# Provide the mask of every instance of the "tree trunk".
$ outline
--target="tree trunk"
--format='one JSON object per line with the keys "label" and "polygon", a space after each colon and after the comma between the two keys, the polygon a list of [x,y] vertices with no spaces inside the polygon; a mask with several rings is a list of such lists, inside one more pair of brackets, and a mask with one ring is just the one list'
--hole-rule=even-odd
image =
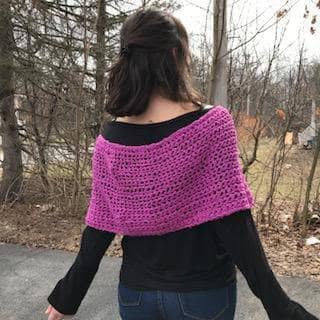
{"label": "tree trunk", "polygon": [[[104,109],[105,95],[105,73],[106,61],[105,57],[106,51],[106,40],[105,36],[106,28],[106,0],[98,0],[98,7],[97,30],[96,56],[96,93],[95,98],[96,106],[96,110],[100,111],[96,113],[98,117],[96,120],[97,130],[101,130],[101,121]],[[96,136],[99,132],[95,132]]]}
{"label": "tree trunk", "polygon": [[317,165],[320,155],[320,134],[319,130],[317,130],[316,149],[314,155],[313,160],[310,171],[307,181],[306,194],[305,192],[304,206],[301,214],[302,226],[302,236],[306,236],[307,232],[307,224],[309,216],[309,205],[312,187],[312,185]]}
{"label": "tree trunk", "polygon": [[208,91],[208,97],[209,101],[216,105],[220,104],[221,105],[227,106],[228,102],[227,95],[227,83],[228,79],[227,70],[227,61],[228,57],[227,52],[228,52],[227,43],[227,25],[226,21],[227,1],[225,0],[214,0],[214,19],[213,23],[214,27],[213,42],[214,47],[213,50],[213,59],[211,68],[209,84]]}
{"label": "tree trunk", "polygon": [[5,0],[0,0],[0,109],[1,131],[3,156],[2,169],[2,179],[0,187],[0,201],[9,200],[13,200],[20,191],[23,179],[23,172],[22,159],[17,121],[15,114],[15,103],[14,94],[15,90],[13,68],[13,57],[14,45],[13,30],[10,7],[11,1]]}

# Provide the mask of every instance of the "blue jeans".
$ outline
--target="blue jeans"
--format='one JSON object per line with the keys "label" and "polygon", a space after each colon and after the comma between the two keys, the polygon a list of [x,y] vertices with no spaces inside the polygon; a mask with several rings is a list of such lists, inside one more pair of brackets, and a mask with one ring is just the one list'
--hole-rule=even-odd
{"label": "blue jeans", "polygon": [[235,281],[227,286],[217,289],[213,289],[189,292],[179,292],[155,290],[142,291],[130,288],[119,282],[118,287],[118,302],[120,315],[122,320],[186,320],[190,319],[197,320],[233,320],[234,318],[237,296],[237,282]]}

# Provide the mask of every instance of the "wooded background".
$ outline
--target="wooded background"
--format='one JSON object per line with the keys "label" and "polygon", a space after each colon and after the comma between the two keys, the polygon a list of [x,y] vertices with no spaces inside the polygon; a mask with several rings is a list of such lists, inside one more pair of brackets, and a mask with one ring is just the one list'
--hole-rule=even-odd
{"label": "wooded background", "polygon": [[[130,2],[118,0],[65,0],[61,1],[29,0],[0,0],[0,75],[1,147],[2,157],[0,195],[3,212],[8,204],[12,207],[21,204],[46,204],[52,209],[83,217],[87,207],[91,184],[91,159],[93,142],[109,116],[104,112],[106,69],[119,55],[119,30],[124,19],[139,7],[153,7],[173,13],[184,5],[185,1],[173,1],[151,0]],[[192,66],[194,73],[194,83],[207,98],[207,104],[223,104],[231,110],[236,122],[243,169],[257,200],[255,215],[257,224],[264,224],[268,227],[278,223],[280,216],[288,219],[305,235],[311,227],[320,223],[320,171],[318,163],[320,148],[320,61],[306,59],[303,42],[298,53],[300,62],[290,65],[282,63],[283,51],[283,39],[287,31],[281,22],[292,8],[289,1],[275,13],[269,25],[276,26],[273,45],[267,56],[262,57],[250,47],[251,38],[242,30],[228,28],[227,11],[227,0],[213,0],[203,12],[204,19],[213,21],[211,30],[207,28],[197,40],[198,52],[193,54]],[[315,34],[320,31],[317,19],[320,7],[320,0],[314,13],[307,9],[301,13],[310,23],[310,33]],[[308,147],[299,140],[298,135],[307,129],[311,131]],[[287,133],[292,133],[292,143],[286,144]],[[232,39],[241,37],[239,44],[234,44]],[[269,26],[261,25],[260,33]],[[213,42],[207,38],[211,32]],[[190,35],[190,42],[197,41]]]}

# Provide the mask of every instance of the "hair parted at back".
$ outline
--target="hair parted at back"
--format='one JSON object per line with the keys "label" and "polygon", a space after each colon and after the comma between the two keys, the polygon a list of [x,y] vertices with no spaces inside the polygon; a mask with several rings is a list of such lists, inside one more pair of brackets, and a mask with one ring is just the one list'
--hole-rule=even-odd
{"label": "hair parted at back", "polygon": [[170,13],[150,8],[138,10],[126,18],[120,30],[120,47],[118,59],[114,63],[107,71],[109,72],[106,87],[106,94],[107,98],[105,110],[114,117],[138,115],[146,111],[151,94],[155,92],[168,99],[178,102],[186,103],[191,102],[197,105],[203,104],[205,98],[192,84],[191,58],[188,35],[182,23]]}

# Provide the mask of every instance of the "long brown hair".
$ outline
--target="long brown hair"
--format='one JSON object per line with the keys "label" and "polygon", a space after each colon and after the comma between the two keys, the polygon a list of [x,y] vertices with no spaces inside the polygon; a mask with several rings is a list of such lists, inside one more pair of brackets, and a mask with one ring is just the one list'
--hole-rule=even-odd
{"label": "long brown hair", "polygon": [[186,103],[191,102],[196,105],[201,106],[205,99],[197,89],[193,87],[191,71],[191,54],[189,48],[189,41],[187,32],[180,20],[169,13],[150,8],[138,10],[126,18],[120,30],[120,46],[119,57],[108,70],[109,74],[106,85],[106,92],[107,98],[105,110],[114,117],[137,115],[141,114],[146,110],[151,95],[154,91],[166,98],[176,102]]}

